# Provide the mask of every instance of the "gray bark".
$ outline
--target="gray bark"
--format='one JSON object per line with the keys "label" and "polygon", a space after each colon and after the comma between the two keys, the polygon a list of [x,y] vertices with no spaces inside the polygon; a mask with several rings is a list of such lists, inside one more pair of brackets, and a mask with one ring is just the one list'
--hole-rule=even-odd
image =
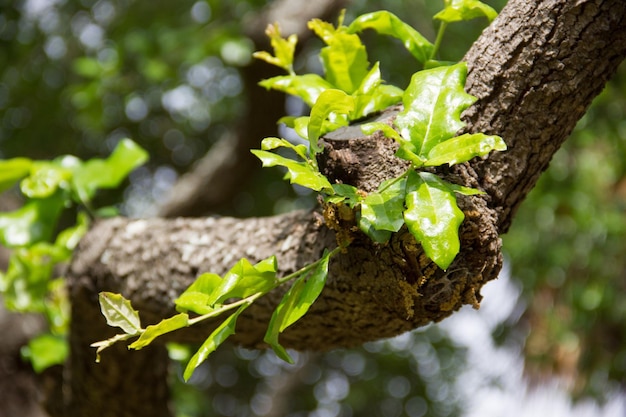
{"label": "gray bark", "polygon": [[[470,70],[466,90],[480,99],[467,113],[468,131],[480,131],[502,135],[510,150],[439,172],[456,183],[482,188],[488,195],[459,200],[467,218],[461,228],[462,251],[446,273],[438,269],[404,231],[395,235],[389,245],[377,246],[356,234],[354,243],[332,262],[327,286],[307,317],[286,331],[281,341],[290,348],[324,350],[392,336],[434,321],[441,320],[465,304],[479,306],[481,285],[497,276],[501,265],[499,234],[506,231],[517,208],[580,117],[626,55],[626,4],[621,0],[512,0],[466,55]],[[279,216],[242,220],[229,218],[128,220],[114,219],[97,224],[82,242],[68,274],[73,302],[72,360],[66,371],[72,396],[67,416],[90,415],[87,411],[95,403],[103,416],[115,414],[103,411],[108,407],[121,415],[144,415],[121,411],[137,400],[89,394],[91,389],[116,394],[115,386],[142,385],[149,393],[135,393],[153,400],[164,395],[162,385],[146,378],[163,378],[156,362],[164,360],[161,346],[145,360],[136,352],[114,351],[98,365],[86,363],[94,358],[88,344],[111,335],[99,315],[96,299],[98,291],[122,292],[142,312],[145,325],[172,314],[173,299],[202,271],[225,272],[240,256],[255,261],[275,253],[283,274],[318,258],[324,247],[335,247],[335,233],[350,233],[351,219],[340,211],[326,212],[326,219],[334,216],[329,229],[320,213],[298,212]],[[381,178],[393,175],[399,163],[390,153],[394,147],[385,138],[352,136],[350,128],[327,137],[323,164],[329,176],[347,180],[368,190]],[[280,294],[280,290],[260,302],[239,320],[235,342],[251,347],[260,346],[267,320]],[[170,335],[178,341],[202,341],[211,325]],[[139,379],[128,382],[128,373]]]}

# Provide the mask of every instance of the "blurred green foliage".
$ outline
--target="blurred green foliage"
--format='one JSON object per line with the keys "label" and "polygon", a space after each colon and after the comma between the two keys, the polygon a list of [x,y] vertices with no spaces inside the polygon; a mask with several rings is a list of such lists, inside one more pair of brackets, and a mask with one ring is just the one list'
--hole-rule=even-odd
{"label": "blurred green foliage", "polygon": [[[231,1],[43,0],[0,0],[0,158],[50,159],[66,153],[85,158],[108,155],[122,137],[131,137],[151,154],[150,164],[131,175],[121,208],[129,215],[150,214],[167,188],[235,124],[247,101],[239,69],[247,64],[254,47],[242,34],[244,22],[269,1]],[[624,66],[587,114],[522,207],[504,241],[514,276],[523,288],[522,303],[527,307],[521,319],[503,323],[494,336],[503,343],[524,342],[530,375],[564,375],[571,379],[578,395],[601,395],[626,380],[626,235],[626,70]],[[181,416],[258,415],[269,408],[268,397],[284,406],[282,415],[303,416],[314,410],[326,409],[343,415],[444,416],[461,414],[462,400],[453,387],[454,376],[463,368],[464,354],[435,326],[396,339],[323,355],[298,354],[295,368],[277,362],[272,353],[222,348],[190,385],[182,385],[174,372],[172,379]],[[232,214],[244,215],[280,211],[311,203],[275,176],[258,175],[231,203]],[[437,34],[430,17],[441,7],[438,1],[419,0],[391,2],[356,0],[349,4],[346,21],[365,12],[386,9],[401,17],[433,41]],[[371,59],[386,62],[383,79],[404,89],[416,68],[412,57],[396,41],[365,32]],[[442,43],[439,60],[459,60],[484,27],[485,21],[450,26]],[[310,72],[319,65],[308,53],[320,47],[314,40],[300,51],[296,65]],[[486,1],[499,11],[505,0]],[[98,197],[113,201],[121,196],[107,193]],[[177,357],[185,357],[185,349],[173,350]],[[1,198],[17,198],[9,190]]]}
{"label": "blurred green foliage", "polygon": [[529,368],[537,375],[559,373],[569,378],[577,395],[591,394],[601,398],[608,390],[626,381],[626,231],[626,66],[622,65],[617,75],[597,99],[564,146],[555,156],[550,166],[522,206],[509,233],[504,238],[504,246],[511,259],[513,276],[521,282],[527,311],[515,330],[527,333],[525,350]]}

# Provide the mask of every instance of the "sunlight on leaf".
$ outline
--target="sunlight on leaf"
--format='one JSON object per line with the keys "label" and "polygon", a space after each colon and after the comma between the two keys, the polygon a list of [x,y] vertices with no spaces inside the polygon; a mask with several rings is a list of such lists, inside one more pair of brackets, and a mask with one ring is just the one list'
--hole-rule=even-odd
{"label": "sunlight on leaf", "polygon": [[125,332],[130,335],[137,335],[141,330],[140,320],[138,312],[134,310],[129,300],[125,299],[122,295],[109,292],[101,292],[99,295],[99,300],[102,313],[106,319],[108,325],[115,327],[119,327]]}
{"label": "sunlight on leaf", "polygon": [[287,168],[286,178],[292,183],[297,184],[315,191],[328,190],[332,190],[332,186],[325,177],[318,171],[305,162],[298,162],[267,151],[257,150],[250,151],[262,161],[264,167],[275,166],[282,166]]}
{"label": "sunlight on leaf", "polygon": [[400,20],[397,16],[387,11],[377,11],[360,16],[351,23],[348,29],[350,33],[360,32],[366,29],[373,29],[379,34],[392,36],[400,40],[408,51],[421,63],[425,63],[430,57],[434,48],[432,44],[418,32],[409,25]]}
{"label": "sunlight on leaf", "polygon": [[434,146],[428,154],[428,157],[425,163],[426,166],[438,166],[444,164],[452,165],[468,161],[477,156],[485,156],[494,150],[502,151],[506,149],[506,145],[500,136],[492,136],[479,133],[477,134],[464,134],[445,141]]}
{"label": "sunlight on leaf", "polygon": [[293,34],[286,39],[281,36],[280,28],[278,24],[269,24],[265,32],[270,39],[271,45],[274,51],[274,56],[265,51],[255,52],[253,57],[263,60],[271,64],[282,68],[292,75],[293,73],[293,63],[294,53],[297,42],[297,35]]}
{"label": "sunlight on leaf", "polygon": [[415,155],[425,158],[434,146],[455,136],[456,132],[465,125],[460,118],[462,112],[474,102],[475,98],[465,92],[464,87],[467,70],[465,63],[460,63],[449,67],[440,67],[428,70],[420,71],[413,76],[410,84],[405,93],[403,100],[405,109],[397,116],[395,123],[404,139],[410,141],[415,148]]}
{"label": "sunlight on leaf", "polygon": [[463,212],[458,208],[454,192],[447,187],[445,183],[435,175],[427,173],[409,175],[407,182],[407,191],[406,206],[404,217],[408,228],[411,233],[422,246],[427,256],[435,262],[441,269],[446,270],[456,256],[460,249],[460,244],[458,234],[458,229],[464,218]]}
{"label": "sunlight on leaf", "polygon": [[340,90],[330,89],[322,93],[311,110],[308,128],[308,136],[310,148],[313,153],[319,153],[321,149],[318,144],[318,140],[321,135],[326,133],[323,129],[323,123],[332,113],[347,114],[354,110],[354,98]]}
{"label": "sunlight on leaf", "polygon": [[490,22],[497,17],[497,13],[493,8],[482,2],[477,0],[451,0],[445,8],[434,16],[435,19],[448,23],[460,21],[465,21],[480,17],[486,17]]}

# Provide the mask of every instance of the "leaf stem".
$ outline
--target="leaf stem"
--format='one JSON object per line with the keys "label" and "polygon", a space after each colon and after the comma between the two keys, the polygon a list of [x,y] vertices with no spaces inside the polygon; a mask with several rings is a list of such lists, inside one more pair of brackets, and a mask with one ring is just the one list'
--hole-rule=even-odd
{"label": "leaf stem", "polygon": [[443,37],[444,34],[447,27],[447,22],[442,21],[439,27],[438,31],[433,50],[430,57],[430,60],[433,60],[437,54],[438,51],[440,47]]}
{"label": "leaf stem", "polygon": [[390,181],[383,187],[380,189],[376,191],[379,193],[381,193],[402,179],[408,176],[408,175],[411,171],[411,169],[409,169],[402,174]]}
{"label": "leaf stem", "polygon": [[[245,304],[251,304],[259,298],[281,285],[315,268],[323,259],[323,257],[316,261],[303,267],[301,269],[276,280],[276,284],[266,291],[256,293],[247,297],[228,304],[223,305],[219,308],[203,315],[193,318],[188,321],[188,325],[191,326],[207,319],[218,316],[228,311],[239,307]],[[339,246],[331,251],[328,255],[329,259],[344,248]]]}
{"label": "leaf stem", "polygon": [[[323,257],[310,264],[304,266],[303,268],[277,280],[277,286],[281,285],[315,268],[323,259]],[[343,247],[339,246],[334,249],[329,253],[328,257],[330,258],[343,249]]]}

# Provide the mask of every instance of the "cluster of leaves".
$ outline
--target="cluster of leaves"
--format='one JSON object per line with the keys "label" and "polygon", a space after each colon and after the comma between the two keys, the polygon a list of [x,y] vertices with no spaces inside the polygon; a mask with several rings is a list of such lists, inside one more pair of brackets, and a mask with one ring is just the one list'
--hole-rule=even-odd
{"label": "cluster of leaves", "polygon": [[[0,271],[0,292],[8,309],[21,312],[35,312],[45,314],[50,324],[51,334],[45,334],[31,341],[27,354],[32,360],[36,370],[40,370],[52,364],[63,362],[67,350],[63,337],[67,330],[68,320],[68,308],[62,281],[56,277],[55,265],[69,260],[76,245],[88,228],[90,218],[83,212],[79,212],[74,225],[59,232],[57,230],[61,214],[73,204],[79,204],[91,210],[90,204],[98,189],[117,187],[134,168],[146,161],[147,153],[130,140],[121,140],[108,159],[92,159],[84,162],[73,156],[65,155],[50,161],[36,161],[25,158],[16,158],[0,161],[0,192],[4,192],[18,184],[25,201],[24,205],[17,210],[0,213],[0,244],[13,250],[6,273]],[[106,208],[93,214],[111,214],[111,208]]]}
{"label": "cluster of leaves", "polygon": [[[124,332],[109,339],[92,344],[97,350],[97,361],[102,350],[117,342],[134,337],[139,337],[128,348],[139,350],[150,344],[156,337],[230,312],[229,316],[213,331],[188,362],[183,375],[186,381],[190,378],[194,370],[222,343],[235,332],[236,321],[240,314],[256,300],[288,281],[295,280],[278,305],[272,316],[264,339],[273,349],[277,356],[290,363],[294,362],[278,340],[279,334],[302,317],[317,298],[325,285],[330,257],[339,249],[324,253],[321,259],[287,276],[281,278],[277,277],[277,262],[274,255],[253,265],[247,259],[242,259],[222,277],[212,273],[201,274],[196,280],[175,302],[177,309],[181,313],[142,329],[138,313],[127,299],[118,294],[104,292],[100,294],[101,310],[109,325],[121,328]],[[196,314],[190,319],[190,313]]]}
{"label": "cluster of leaves", "polygon": [[[297,37],[282,38],[278,26],[270,25],[267,32],[275,53],[259,52],[255,56],[287,71],[288,75],[264,80],[261,85],[298,96],[311,106],[310,116],[282,118],[282,122],[293,128],[309,145],[294,144],[282,138],[270,137],[263,140],[262,149],[252,151],[267,166],[284,166],[287,170],[286,177],[292,182],[321,193],[328,203],[359,207],[359,227],[377,242],[385,242],[406,223],[409,229],[435,263],[445,270],[459,251],[458,228],[463,220],[463,212],[457,207],[455,193],[476,194],[480,191],[445,182],[433,174],[416,171],[422,167],[460,163],[506,147],[501,138],[482,134],[454,136],[462,126],[460,115],[475,100],[463,91],[466,72],[465,64],[442,66],[434,60],[437,48],[396,16],[384,10],[359,16],[350,26],[343,26],[343,13],[337,26],[315,19],[308,25],[326,44],[320,54],[325,77],[314,74],[297,75],[292,68]],[[176,301],[179,314],[143,329],[131,302],[118,294],[102,293],[100,297],[101,310],[109,325],[121,328],[124,332],[106,340],[94,343],[98,357],[101,351],[119,341],[139,337],[128,348],[141,350],[159,336],[230,312],[229,316],[216,328],[190,360],[184,372],[184,378],[189,379],[196,367],[228,337],[234,333],[237,318],[255,300],[281,285],[295,279],[274,312],[264,339],[280,358],[291,363],[291,359],[279,342],[279,334],[303,316],[322,291],[327,275],[329,259],[342,248],[336,248],[317,261],[286,277],[278,278],[275,258],[271,257],[253,265],[243,258],[223,277],[210,273],[202,274]],[[318,141],[323,134],[401,101],[405,105],[395,122],[398,132],[388,125],[372,123],[363,126],[367,135],[379,130],[399,142],[398,156],[411,162],[411,168],[397,178],[383,183],[376,192],[366,194],[347,184],[331,184],[318,168],[316,156],[322,149]],[[383,84],[378,62],[370,68],[365,48],[356,33],[369,29],[398,38],[418,61],[433,68],[416,73],[406,90]],[[492,18],[489,7],[478,1],[446,1],[446,8],[439,14],[443,22],[467,19],[482,15]],[[297,159],[288,158],[273,152],[281,148],[291,150]]]}
{"label": "cluster of leaves", "polygon": [[[311,106],[310,116],[280,119],[294,129],[310,146],[294,145],[285,139],[272,137],[263,140],[262,149],[252,151],[267,166],[282,166],[288,169],[286,176],[291,182],[323,193],[328,203],[345,203],[358,209],[359,228],[377,242],[385,242],[405,224],[430,258],[442,269],[447,269],[459,251],[458,229],[465,216],[457,206],[455,193],[470,195],[479,191],[449,183],[430,173],[415,171],[420,168],[463,163],[477,156],[484,156],[494,150],[503,150],[507,147],[500,137],[481,134],[466,134],[455,137],[457,131],[464,126],[460,119],[461,113],[476,100],[463,91],[467,69],[464,63],[445,65],[433,60],[437,48],[396,16],[386,11],[378,11],[361,16],[345,27],[341,16],[337,28],[317,20],[312,21],[309,26],[327,45],[320,53],[325,78],[315,74],[297,75],[293,72],[293,54],[297,38],[293,36],[283,40],[276,25],[267,29],[274,49],[274,56],[266,52],[256,53],[257,57],[288,71],[289,75],[264,80],[261,85],[298,96]],[[364,133],[371,134],[378,130],[399,143],[397,156],[411,162],[412,168],[399,177],[381,184],[377,191],[368,195],[346,184],[331,184],[319,171],[315,155],[322,151],[318,140],[325,133],[401,101],[405,107],[395,120],[395,128],[383,123],[369,123],[362,126]],[[400,88],[382,84],[378,62],[370,70],[365,49],[356,33],[372,28],[379,33],[398,38],[417,60],[429,69],[415,73],[405,91]],[[481,16],[493,18],[492,9],[479,2],[452,1],[435,18],[442,20],[441,29],[449,22]],[[297,161],[275,153],[278,148],[287,148],[295,153]]]}

